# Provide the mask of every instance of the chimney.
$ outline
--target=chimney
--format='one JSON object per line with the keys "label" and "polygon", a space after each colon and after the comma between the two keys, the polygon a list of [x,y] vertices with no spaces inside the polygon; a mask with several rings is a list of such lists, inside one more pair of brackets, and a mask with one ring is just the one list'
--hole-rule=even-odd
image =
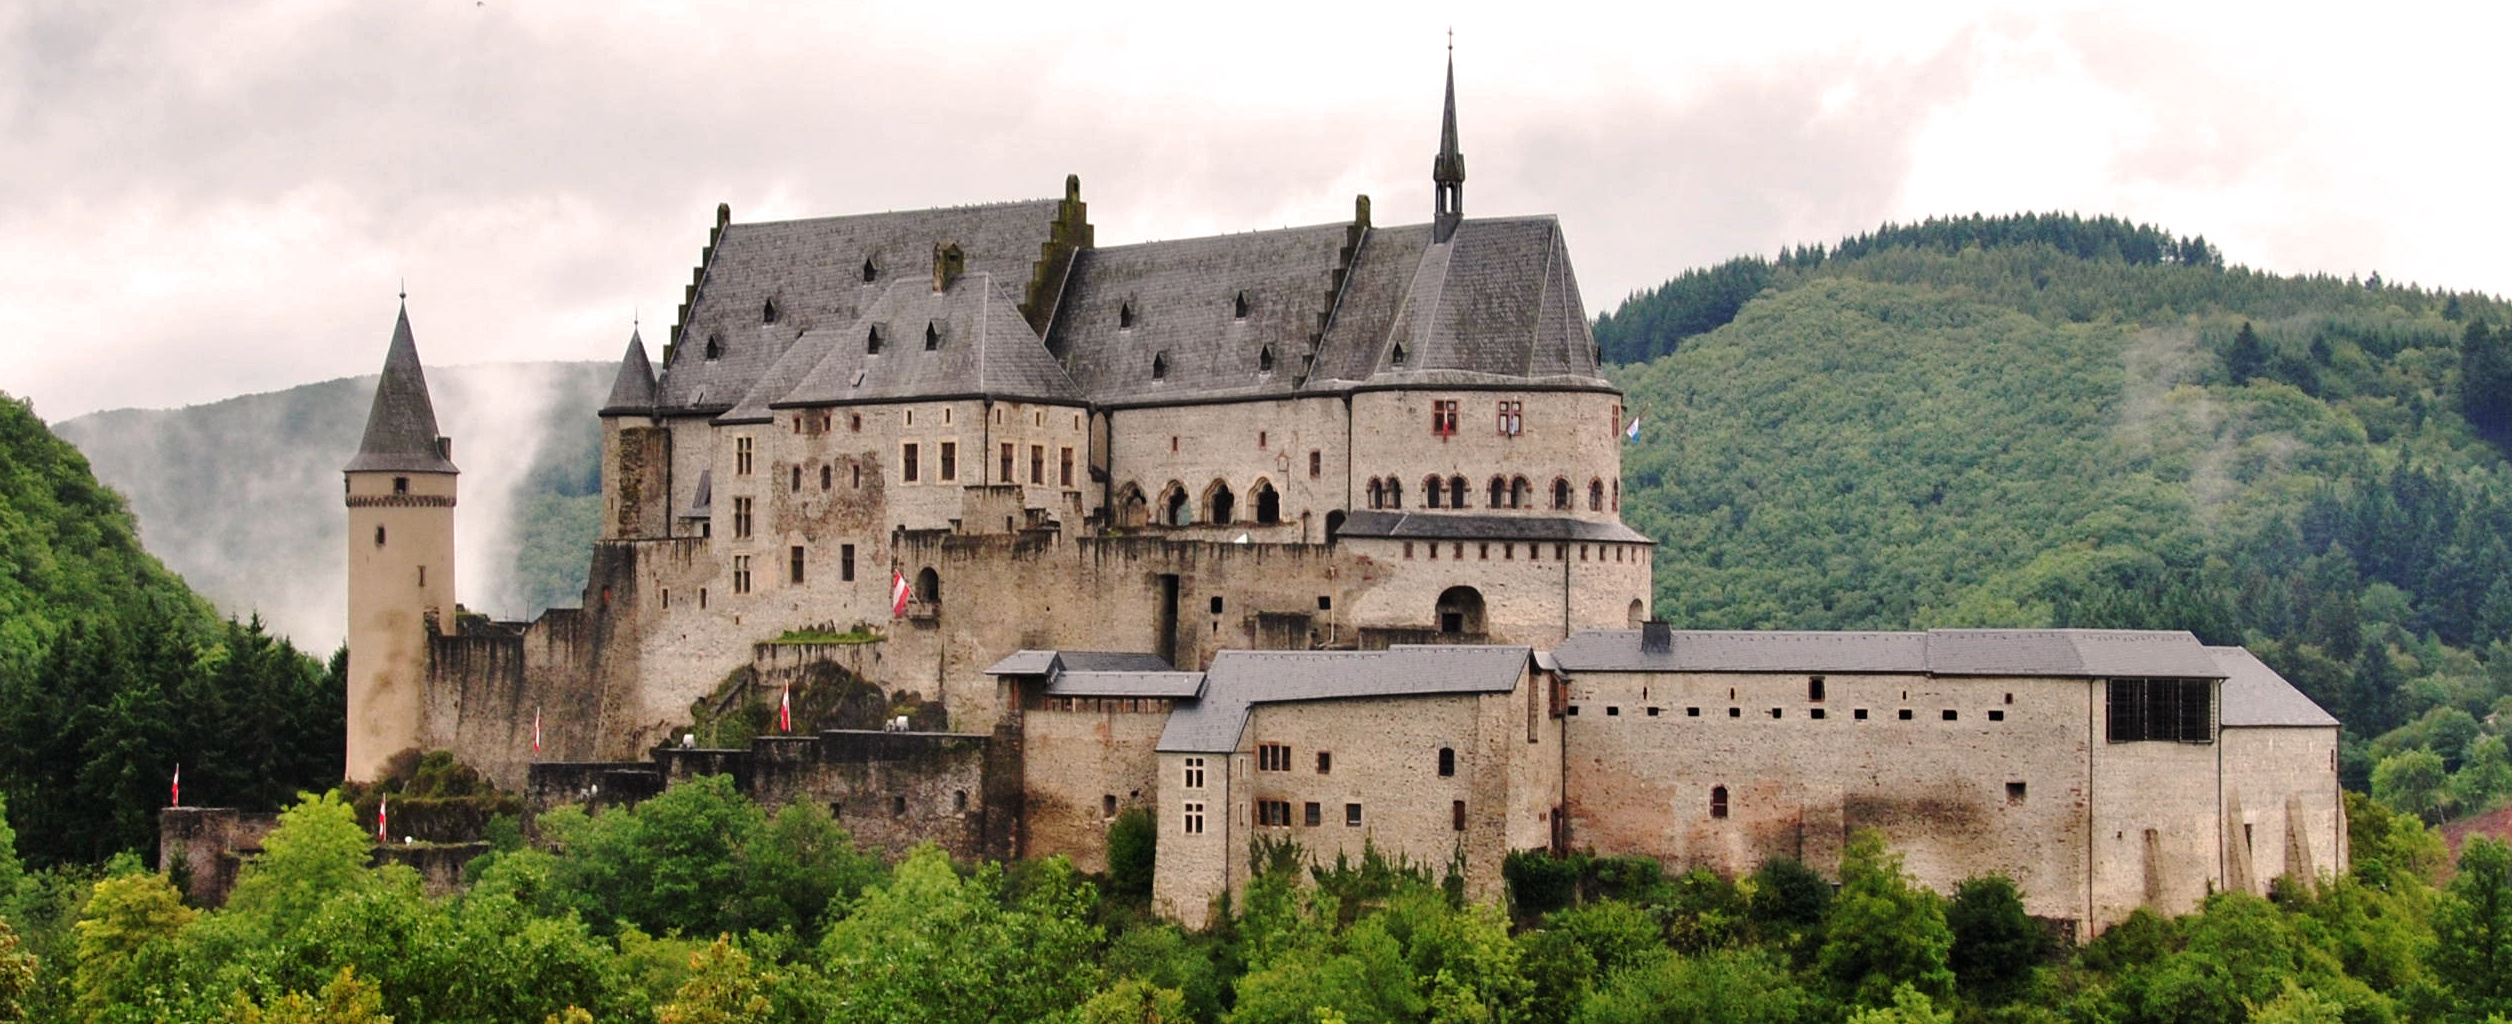
{"label": "chimney", "polygon": [[1652,618],[1643,623],[1641,630],[1641,650],[1644,655],[1666,655],[1671,653],[1672,637],[1672,630],[1664,620]]}
{"label": "chimney", "polygon": [[963,250],[955,242],[946,241],[937,243],[934,249],[933,270],[933,291],[938,294],[944,292],[965,271],[965,256]]}

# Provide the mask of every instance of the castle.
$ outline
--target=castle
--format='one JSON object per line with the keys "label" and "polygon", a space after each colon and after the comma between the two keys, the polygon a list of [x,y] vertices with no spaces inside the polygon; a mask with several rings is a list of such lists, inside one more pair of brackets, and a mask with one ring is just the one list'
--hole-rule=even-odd
{"label": "castle", "polygon": [[[1466,218],[1451,69],[1427,223],[1380,227],[1362,196],[1347,223],[1101,248],[1074,178],[1057,200],[741,224],[720,206],[657,371],[633,334],[602,416],[603,510],[583,604],[525,624],[461,622],[452,605],[457,466],[436,427],[406,310],[396,325],[363,443],[345,471],[350,533],[348,772],[367,778],[396,750],[439,746],[539,800],[629,801],[693,774],[727,772],[762,801],[820,801],[866,844],[893,852],[930,840],[965,855],[1064,856],[1101,868],[1110,822],[1140,806],[1159,824],[1156,902],[1190,924],[1246,879],[1251,838],[1289,838],[1325,858],[1370,844],[1421,863],[1458,863],[1476,897],[1495,895],[1508,851],[1582,847],[1734,872],[1781,853],[1830,870],[1851,830],[1881,828],[1928,885],[1999,871],[2020,882],[2032,911],[2088,934],[2142,904],[2183,910],[2205,891],[2344,869],[2336,722],[2250,656],[2178,633],[1965,630],[1845,634],[1685,632],[1650,621],[1653,542],[1620,520],[1620,445],[1634,421],[1601,369],[1560,226],[1552,217]],[[870,685],[918,717],[705,748],[686,729],[696,711],[835,679]]]}

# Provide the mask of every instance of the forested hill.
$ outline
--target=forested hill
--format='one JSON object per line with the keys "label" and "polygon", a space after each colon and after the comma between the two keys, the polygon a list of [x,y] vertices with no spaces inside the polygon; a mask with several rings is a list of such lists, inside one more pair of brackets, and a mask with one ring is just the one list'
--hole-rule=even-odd
{"label": "forested hill", "polygon": [[115,851],[153,847],[156,811],[168,797],[173,767],[184,764],[188,800],[273,809],[301,788],[320,787],[340,778],[341,690],[320,665],[252,622],[218,621],[209,607],[142,547],[122,499],[98,482],[79,452],[50,433],[25,404],[0,394],[0,787],[20,851],[37,862],[97,860]]}
{"label": "forested hill", "polygon": [[2052,625],[2189,628],[2211,643],[2247,643],[2348,724],[2347,778],[2428,816],[2480,809],[2512,795],[2512,762],[2488,718],[2512,685],[2512,475],[2501,451],[2512,392],[2512,341],[2500,299],[2367,281],[2285,277],[2228,267],[2204,240],[2114,221],[2046,217],[1935,222],[1684,275],[1599,321],[1607,355],[1655,354],[1611,370],[1644,426],[1626,454],[1624,518],[1659,541],[1656,609],[1679,626],[1835,629]]}

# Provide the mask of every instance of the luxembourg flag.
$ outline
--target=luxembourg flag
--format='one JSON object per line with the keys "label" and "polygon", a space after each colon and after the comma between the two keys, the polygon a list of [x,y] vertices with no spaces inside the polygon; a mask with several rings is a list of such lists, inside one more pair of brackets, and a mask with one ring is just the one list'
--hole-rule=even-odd
{"label": "luxembourg flag", "polygon": [[541,717],[540,711],[536,708],[532,734],[532,749],[535,754],[542,752],[542,740]]}
{"label": "luxembourg flag", "polygon": [[180,767],[179,762],[174,769],[171,785],[170,806],[180,807]]}
{"label": "luxembourg flag", "polygon": [[1628,440],[1635,441],[1639,438],[1640,428],[1640,419],[1635,415],[1629,422],[1624,431],[1624,435]]}
{"label": "luxembourg flag", "polygon": [[376,833],[377,843],[387,843],[387,831],[388,815],[387,811],[388,797],[379,793]]}
{"label": "luxembourg flag", "polygon": [[790,685],[786,685],[780,698],[779,715],[779,732],[791,733],[790,697]]}
{"label": "luxembourg flag", "polygon": [[893,602],[893,618],[902,617],[908,607],[911,590],[901,571],[895,570],[892,592]]}

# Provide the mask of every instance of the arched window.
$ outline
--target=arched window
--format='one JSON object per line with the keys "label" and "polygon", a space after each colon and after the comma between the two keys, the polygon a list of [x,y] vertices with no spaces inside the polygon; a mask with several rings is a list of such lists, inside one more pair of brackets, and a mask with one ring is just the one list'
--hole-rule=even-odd
{"label": "arched window", "polygon": [[1390,476],[1386,482],[1386,507],[1390,509],[1400,509],[1402,505],[1402,486],[1400,480]]}
{"label": "arched window", "polygon": [[1272,373],[1274,369],[1274,356],[1270,346],[1266,346],[1260,349],[1258,364],[1259,373]]}
{"label": "arched window", "polygon": [[1592,479],[1589,488],[1588,504],[1591,511],[1604,511],[1604,487],[1601,480]]}
{"label": "arched window", "polygon": [[1215,480],[1207,489],[1205,501],[1206,521],[1215,525],[1227,525],[1234,521],[1235,511],[1235,496],[1225,481]]}
{"label": "arched window", "polygon": [[1115,517],[1117,526],[1125,528],[1139,527],[1147,524],[1149,519],[1149,505],[1139,485],[1129,482],[1119,491]]}
{"label": "arched window", "polygon": [[771,297],[763,303],[761,318],[763,324],[774,324],[778,322],[780,313],[776,304]]}
{"label": "arched window", "polygon": [[1165,492],[1162,507],[1164,514],[1163,521],[1166,525],[1183,526],[1192,524],[1192,511],[1188,496],[1181,484],[1172,481]]}
{"label": "arched window", "polygon": [[1255,519],[1259,524],[1272,525],[1280,523],[1279,495],[1267,481],[1259,480],[1250,492],[1255,508]]}
{"label": "arched window", "polygon": [[1556,510],[1569,510],[1572,506],[1572,488],[1570,482],[1563,478],[1556,478],[1553,484],[1552,508]]}
{"label": "arched window", "polygon": [[878,354],[881,350],[883,343],[882,331],[877,324],[869,328],[866,341],[866,354]]}
{"label": "arched window", "polygon": [[1439,631],[1446,634],[1484,634],[1484,602],[1481,594],[1474,588],[1466,586],[1449,587],[1439,595],[1435,609]]}
{"label": "arched window", "polygon": [[1710,803],[1710,817],[1722,819],[1728,817],[1729,803],[1727,787],[1717,786],[1711,790]]}
{"label": "arched window", "polygon": [[1377,509],[1382,507],[1383,499],[1383,488],[1380,478],[1373,477],[1368,480],[1366,487],[1367,507],[1371,509]]}
{"label": "arched window", "polygon": [[1425,508],[1441,508],[1443,487],[1441,480],[1434,475],[1425,478],[1423,484]]}
{"label": "arched window", "polygon": [[937,570],[927,566],[917,574],[914,587],[915,596],[920,601],[930,605],[938,605],[940,598],[940,582]]}
{"label": "arched window", "polygon": [[1462,475],[1452,477],[1449,482],[1450,507],[1460,509],[1468,507],[1468,494],[1469,484]]}
{"label": "arched window", "polygon": [[1336,542],[1340,531],[1346,520],[1346,514],[1340,510],[1330,510],[1325,517],[1325,540],[1330,545]]}
{"label": "arched window", "polygon": [[1645,611],[1643,602],[1636,598],[1631,601],[1627,611],[1627,628],[1637,629],[1642,627],[1645,621]]}
{"label": "arched window", "polygon": [[1514,509],[1531,507],[1531,485],[1525,477],[1519,476],[1512,479],[1510,487],[1510,498],[1509,507]]}
{"label": "arched window", "polygon": [[1488,483],[1487,506],[1493,508],[1502,508],[1507,506],[1507,484],[1504,478],[1499,476],[1493,476]]}
{"label": "arched window", "polygon": [[1456,761],[1454,749],[1449,747],[1443,747],[1438,751],[1437,762],[1437,772],[1440,777],[1451,777],[1455,775],[1456,769]]}

